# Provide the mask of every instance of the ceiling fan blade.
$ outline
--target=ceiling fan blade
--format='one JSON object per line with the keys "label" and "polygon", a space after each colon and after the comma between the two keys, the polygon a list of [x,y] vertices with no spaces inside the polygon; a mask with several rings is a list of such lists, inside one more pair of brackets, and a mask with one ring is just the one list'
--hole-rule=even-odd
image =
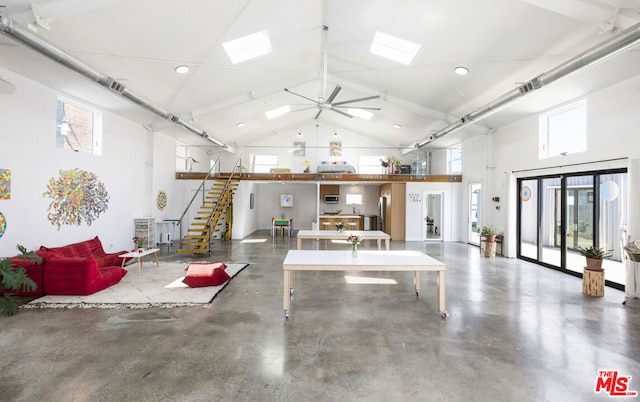
{"label": "ceiling fan blade", "polygon": [[320,109],[316,115],[315,114],[314,120],[317,120],[322,112],[323,110],[324,109]]}
{"label": "ceiling fan blade", "polygon": [[336,105],[341,105],[349,103],[364,101],[368,100],[377,99],[381,96],[378,95],[376,95],[372,96],[354,99],[333,103],[334,107]]}
{"label": "ceiling fan blade", "polygon": [[337,109],[332,108],[327,110],[330,110],[343,115],[350,118],[351,118],[355,117],[351,115],[342,111]]}
{"label": "ceiling fan blade", "polygon": [[336,97],[340,91],[341,90],[341,86],[340,85],[336,85],[336,86],[331,94],[327,99],[326,101],[327,103],[331,103]]}
{"label": "ceiling fan blade", "polygon": [[317,106],[315,105],[311,106],[310,106],[299,109],[293,110],[292,110],[288,113],[292,113],[306,110],[313,109],[317,109]]}
{"label": "ceiling fan blade", "polygon": [[367,107],[363,106],[347,105],[334,105],[336,104],[332,105],[332,108],[351,108],[355,109],[372,110],[381,110],[381,108],[379,107]]}
{"label": "ceiling fan blade", "polygon": [[284,92],[285,91],[292,94],[308,100],[317,104],[319,103],[318,101],[307,97],[303,95],[298,94],[289,90],[286,88],[284,88]]}

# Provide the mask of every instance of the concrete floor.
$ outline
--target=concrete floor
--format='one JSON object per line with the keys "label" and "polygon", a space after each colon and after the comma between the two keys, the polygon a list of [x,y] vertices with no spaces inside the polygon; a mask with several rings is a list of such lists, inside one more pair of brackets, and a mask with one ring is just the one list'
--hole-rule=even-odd
{"label": "concrete floor", "polygon": [[[604,298],[583,296],[580,279],[515,259],[479,257],[478,248],[459,243],[392,242],[392,249],[421,250],[447,263],[447,319],[442,321],[436,308],[435,273],[423,273],[421,298],[415,298],[411,273],[369,273],[365,275],[394,279],[398,284],[346,284],[343,272],[303,272],[296,274],[296,290],[291,319],[283,320],[281,264],[288,249],[295,248],[295,238],[271,238],[268,231],[260,231],[250,237],[265,242],[215,241],[211,260],[251,263],[218,296],[209,308],[197,307],[137,310],[121,309],[22,310],[17,316],[0,318],[0,401],[507,401],[581,401],[610,399],[605,393],[594,393],[598,370],[619,370],[620,376],[632,376],[628,390],[640,390],[640,300],[633,299],[623,307],[624,293],[607,287]],[[305,242],[305,248],[345,248],[349,247],[315,240]],[[163,252],[163,259],[187,261],[190,257]],[[375,248],[375,241],[365,241],[364,248]]]}

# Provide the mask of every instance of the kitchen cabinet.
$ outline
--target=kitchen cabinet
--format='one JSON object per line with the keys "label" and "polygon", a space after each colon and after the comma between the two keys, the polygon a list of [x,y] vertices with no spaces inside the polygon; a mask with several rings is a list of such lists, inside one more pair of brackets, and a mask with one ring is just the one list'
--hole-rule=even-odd
{"label": "kitchen cabinet", "polygon": [[390,235],[392,240],[405,240],[405,230],[406,210],[405,206],[406,200],[406,183],[388,183],[382,185],[380,188],[380,196],[385,198],[386,202],[384,214],[385,218],[385,232]]}
{"label": "kitchen cabinet", "polygon": [[323,199],[325,195],[339,195],[340,193],[340,189],[339,185],[325,185],[321,184],[320,187],[320,199]]}

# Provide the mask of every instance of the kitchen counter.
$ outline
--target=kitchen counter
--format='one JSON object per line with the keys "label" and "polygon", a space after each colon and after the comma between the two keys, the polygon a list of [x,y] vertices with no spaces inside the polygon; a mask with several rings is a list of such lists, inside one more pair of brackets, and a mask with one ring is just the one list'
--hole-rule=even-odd
{"label": "kitchen counter", "polygon": [[363,215],[347,214],[342,214],[338,215],[319,215],[319,228],[322,230],[335,230],[335,224],[339,222],[343,223],[345,225],[345,229],[358,230],[362,230]]}
{"label": "kitchen counter", "polygon": [[350,219],[348,218],[354,219],[358,219],[362,217],[364,215],[355,215],[342,214],[338,215],[319,215],[319,218],[327,218],[346,219]]}

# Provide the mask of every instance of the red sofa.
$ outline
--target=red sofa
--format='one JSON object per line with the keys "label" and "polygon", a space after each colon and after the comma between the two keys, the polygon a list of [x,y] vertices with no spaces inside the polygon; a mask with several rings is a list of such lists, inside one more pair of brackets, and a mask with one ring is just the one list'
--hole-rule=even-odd
{"label": "red sofa", "polygon": [[22,296],[63,295],[89,295],[118,283],[127,271],[121,268],[122,260],[119,255],[128,252],[106,253],[98,237],[92,239],[60,247],[51,248],[42,246],[36,252],[44,261],[40,264],[15,257],[11,258],[14,264],[25,268],[27,275],[36,282],[37,288],[33,291],[19,291],[10,293]]}

